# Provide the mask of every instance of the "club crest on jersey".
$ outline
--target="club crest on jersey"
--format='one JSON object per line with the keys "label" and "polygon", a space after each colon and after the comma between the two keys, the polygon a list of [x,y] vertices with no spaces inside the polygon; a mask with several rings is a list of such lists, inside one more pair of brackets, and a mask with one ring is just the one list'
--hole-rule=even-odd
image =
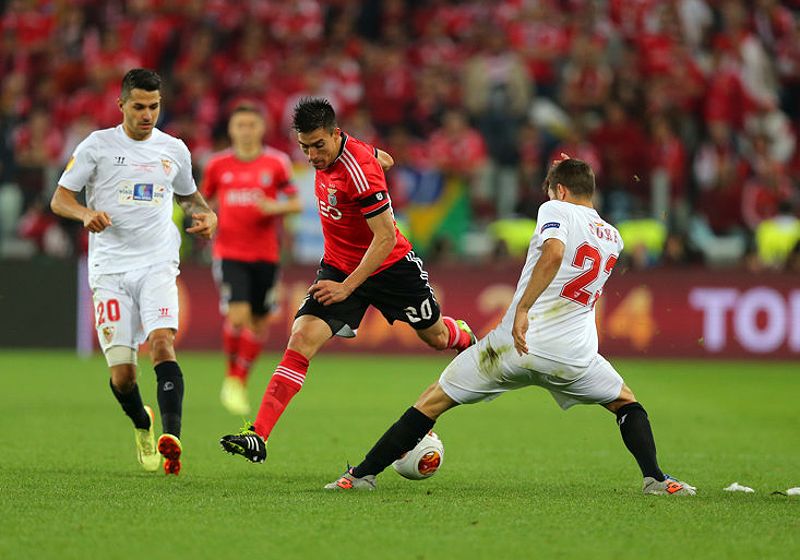
{"label": "club crest on jersey", "polygon": [[546,230],[547,229],[554,228],[558,228],[560,227],[560,223],[556,222],[548,222],[541,226],[540,231],[540,233]]}
{"label": "club crest on jersey", "polygon": [[337,205],[336,189],[334,188],[328,188],[328,205],[332,207]]}
{"label": "club crest on jersey", "polygon": [[260,175],[260,182],[262,186],[266,186],[269,185],[272,179],[272,173],[268,171],[263,171]]}
{"label": "club crest on jersey", "polygon": [[169,175],[171,171],[171,167],[172,163],[171,160],[167,159],[161,159],[162,169],[163,169],[165,174]]}

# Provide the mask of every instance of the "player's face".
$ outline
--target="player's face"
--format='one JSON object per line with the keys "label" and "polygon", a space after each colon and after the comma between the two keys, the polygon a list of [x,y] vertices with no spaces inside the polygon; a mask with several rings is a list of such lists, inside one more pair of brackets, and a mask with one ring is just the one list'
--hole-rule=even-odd
{"label": "player's face", "polygon": [[229,123],[229,134],[234,146],[242,146],[249,147],[261,144],[263,136],[265,132],[265,123],[261,116],[252,112],[240,112],[233,115]]}
{"label": "player's face", "polygon": [[325,128],[321,127],[309,133],[304,133],[298,132],[298,143],[312,165],[316,169],[323,169],[331,165],[337,156],[339,151],[341,140],[341,130],[337,128],[329,133]]}
{"label": "player's face", "polygon": [[120,99],[118,103],[123,115],[123,126],[127,135],[136,140],[145,140],[150,136],[160,114],[161,102],[161,96],[159,91],[149,91],[133,88],[129,97],[125,100]]}

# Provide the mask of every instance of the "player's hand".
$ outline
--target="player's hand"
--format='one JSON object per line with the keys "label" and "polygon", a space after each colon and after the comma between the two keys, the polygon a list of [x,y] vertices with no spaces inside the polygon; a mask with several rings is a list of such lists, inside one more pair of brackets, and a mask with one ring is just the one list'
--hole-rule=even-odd
{"label": "player's hand", "polygon": [[557,165],[562,162],[566,160],[571,159],[569,155],[563,152],[561,152],[559,157],[558,158],[553,160],[553,166]]}
{"label": "player's hand", "polygon": [[309,288],[308,293],[318,302],[326,306],[343,301],[349,297],[353,290],[349,288],[344,284],[330,280],[320,280],[314,284]]}
{"label": "player's hand", "polygon": [[186,233],[195,234],[206,239],[210,239],[215,233],[217,226],[217,217],[215,213],[211,211],[207,212],[197,213],[192,214],[192,226],[186,229]]}
{"label": "player's hand", "polygon": [[91,232],[98,233],[111,226],[112,222],[110,217],[106,212],[89,210],[89,213],[84,216],[83,221],[83,226]]}
{"label": "player's hand", "polygon": [[269,216],[274,215],[279,213],[280,209],[280,204],[277,200],[267,197],[263,197],[258,201],[258,205],[260,209],[264,214]]}
{"label": "player's hand", "polygon": [[528,351],[526,336],[529,325],[528,313],[528,309],[522,309],[518,307],[516,310],[514,320],[512,331],[512,336],[514,341],[514,345],[516,350],[520,356],[527,355]]}

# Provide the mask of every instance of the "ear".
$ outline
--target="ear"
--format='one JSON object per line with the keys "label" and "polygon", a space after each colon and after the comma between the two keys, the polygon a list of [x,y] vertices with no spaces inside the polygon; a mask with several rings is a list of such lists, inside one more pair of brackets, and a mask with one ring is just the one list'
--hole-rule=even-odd
{"label": "ear", "polygon": [[560,183],[559,182],[556,186],[557,201],[558,200],[562,201],[566,199],[568,192],[566,188]]}
{"label": "ear", "polygon": [[124,103],[122,99],[118,97],[117,102],[120,111],[123,111],[123,107]]}

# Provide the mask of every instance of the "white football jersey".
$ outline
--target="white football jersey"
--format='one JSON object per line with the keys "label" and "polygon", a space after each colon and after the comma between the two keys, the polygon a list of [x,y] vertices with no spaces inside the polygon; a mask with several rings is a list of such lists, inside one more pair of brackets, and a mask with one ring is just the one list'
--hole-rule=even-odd
{"label": "white football jersey", "polygon": [[623,242],[617,230],[603,220],[594,209],[562,201],[548,201],[540,207],[537,220],[537,229],[532,238],[525,263],[512,303],[498,328],[511,331],[517,304],[528,284],[534,267],[540,257],[544,241],[555,237],[565,244],[564,258],[554,279],[529,310],[529,328],[527,334],[528,351],[532,354],[574,366],[587,366],[597,353],[598,343],[594,307],[623,247]]}
{"label": "white football jersey", "polygon": [[190,152],[183,142],[155,128],[147,140],[137,141],[130,138],[120,126],[93,132],[78,146],[57,184],[78,193],[85,187],[87,206],[93,210],[107,212],[113,224],[102,232],[89,234],[89,274],[108,274],[125,272],[165,261],[179,261],[180,234],[173,222],[173,194],[190,195],[197,190],[192,174]]}

